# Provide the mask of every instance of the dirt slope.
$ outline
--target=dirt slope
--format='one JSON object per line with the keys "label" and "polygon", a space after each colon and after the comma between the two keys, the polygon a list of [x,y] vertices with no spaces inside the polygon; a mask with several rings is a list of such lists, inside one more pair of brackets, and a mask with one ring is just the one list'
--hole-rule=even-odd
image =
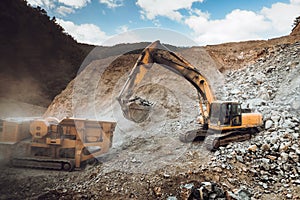
{"label": "dirt slope", "polygon": [[292,30],[291,34],[289,35],[294,36],[295,36],[300,34],[300,23],[298,23]]}
{"label": "dirt slope", "polygon": [[246,65],[250,63],[254,63],[258,59],[263,56],[267,55],[267,51],[277,46],[277,45],[288,44],[294,43],[300,40],[300,36],[295,29],[295,31],[291,35],[267,40],[248,41],[242,42],[238,42],[228,43],[217,45],[209,45],[205,47],[211,56],[215,61],[220,71],[224,71],[230,69],[237,69]]}
{"label": "dirt slope", "polygon": [[[299,199],[300,195],[299,186],[299,144],[300,135],[299,105],[298,100],[300,96],[299,85],[300,42],[291,44],[277,45],[266,49],[266,53],[257,60],[241,67],[237,70],[228,70],[221,74],[217,73],[218,80],[222,80],[223,92],[222,98],[244,102],[247,106],[264,114],[266,129],[248,141],[230,144],[213,153],[206,150],[199,141],[191,144],[184,144],[178,141],[179,134],[197,126],[194,122],[198,112],[195,91],[191,90],[191,86],[182,79],[156,66],[153,73],[146,77],[139,92],[155,102],[157,107],[148,122],[138,125],[134,124],[124,119],[121,114],[115,99],[128,74],[130,68],[137,58],[138,54],[130,54],[93,61],[55,100],[47,110],[46,115],[59,117],[70,116],[115,120],[118,124],[114,137],[114,144],[109,154],[102,157],[98,166],[90,167],[81,172],[68,173],[35,171],[26,169],[4,169],[2,174],[8,174],[1,179],[12,185],[9,189],[3,184],[1,193],[3,198],[30,198],[51,199],[55,198],[68,199],[185,199],[191,194],[191,187],[200,188],[202,181],[216,182],[222,189],[230,194],[242,187],[250,193],[253,199]],[[193,64],[214,66],[209,59],[200,62],[197,58],[205,53],[199,47],[179,52]],[[35,183],[38,179],[40,183],[38,190],[25,182]],[[210,77],[213,70],[208,67],[204,71]],[[34,173],[35,179],[29,179]]]}

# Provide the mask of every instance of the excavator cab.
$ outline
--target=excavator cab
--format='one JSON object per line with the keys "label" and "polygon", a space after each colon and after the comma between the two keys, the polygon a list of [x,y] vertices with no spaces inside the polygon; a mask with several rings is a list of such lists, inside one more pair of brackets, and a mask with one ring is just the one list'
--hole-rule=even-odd
{"label": "excavator cab", "polygon": [[228,102],[216,101],[218,102],[214,102],[211,104],[210,113],[209,120],[210,118],[210,124],[214,125],[223,126],[240,126],[242,123],[242,119],[241,104],[236,102]]}

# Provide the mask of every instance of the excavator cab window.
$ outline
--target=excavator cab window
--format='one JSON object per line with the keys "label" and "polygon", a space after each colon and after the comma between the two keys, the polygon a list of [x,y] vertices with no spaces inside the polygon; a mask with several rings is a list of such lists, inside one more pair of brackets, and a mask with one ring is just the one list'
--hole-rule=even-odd
{"label": "excavator cab window", "polygon": [[241,105],[238,103],[232,103],[231,110],[231,114],[230,119],[232,127],[233,126],[238,126],[242,124],[241,109]]}
{"label": "excavator cab window", "polygon": [[239,103],[235,103],[229,102],[227,103],[223,103],[221,107],[220,120],[221,124],[226,125],[237,126],[241,125],[241,106]]}
{"label": "excavator cab window", "polygon": [[237,103],[228,102],[218,103],[213,103],[211,104],[210,119],[210,123],[213,124],[237,126],[241,125],[241,105]]}
{"label": "excavator cab window", "polygon": [[231,108],[231,104],[229,103],[224,103],[221,105],[220,120],[220,124],[225,125],[229,125],[230,123]]}
{"label": "excavator cab window", "polygon": [[221,105],[223,104],[217,103],[213,103],[211,104],[210,113],[210,117],[209,115],[210,123],[213,124],[218,124],[218,123],[220,119],[220,115]]}

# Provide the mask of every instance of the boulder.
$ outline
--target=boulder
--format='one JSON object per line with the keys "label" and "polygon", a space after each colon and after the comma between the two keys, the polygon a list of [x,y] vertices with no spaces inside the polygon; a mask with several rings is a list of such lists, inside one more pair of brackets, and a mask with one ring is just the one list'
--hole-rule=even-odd
{"label": "boulder", "polygon": [[273,125],[273,121],[271,120],[267,120],[265,123],[265,128],[266,130],[271,128]]}
{"label": "boulder", "polygon": [[248,151],[255,152],[257,151],[257,146],[256,145],[252,145],[248,147]]}

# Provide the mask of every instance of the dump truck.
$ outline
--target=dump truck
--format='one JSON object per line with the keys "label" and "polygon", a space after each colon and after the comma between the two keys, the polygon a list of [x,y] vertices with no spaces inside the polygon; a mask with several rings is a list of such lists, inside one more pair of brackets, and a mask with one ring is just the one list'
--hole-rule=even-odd
{"label": "dump truck", "polygon": [[52,117],[44,119],[34,118],[35,119],[20,118],[0,120],[0,155],[2,159],[2,163],[9,160],[12,166],[19,167],[41,168],[71,171],[75,169],[81,169],[86,163],[96,161],[97,158],[105,153],[107,153],[112,145],[113,133],[115,129],[116,123],[114,122],[90,120],[77,118],[65,118],[60,121]]}
{"label": "dump truck", "polygon": [[200,137],[205,138],[205,144],[208,149],[213,150],[222,145],[226,145],[234,141],[240,141],[249,139],[251,135],[259,131],[259,129],[262,125],[262,115],[259,113],[249,113],[243,112],[240,102],[228,101],[223,101],[217,100],[208,80],[196,67],[192,65],[180,55],[173,52],[163,45],[158,41],[151,44],[143,50],[132,69],[127,80],[124,85],[117,99],[121,107],[124,117],[137,123],[143,123],[149,116],[151,109],[154,104],[146,99],[134,95],[136,92],[138,86],[146,75],[153,65],[155,63],[162,67],[167,69],[185,79],[195,88],[196,88],[199,99],[200,123],[199,129],[190,131],[181,135],[180,140],[184,142],[191,142]]}

